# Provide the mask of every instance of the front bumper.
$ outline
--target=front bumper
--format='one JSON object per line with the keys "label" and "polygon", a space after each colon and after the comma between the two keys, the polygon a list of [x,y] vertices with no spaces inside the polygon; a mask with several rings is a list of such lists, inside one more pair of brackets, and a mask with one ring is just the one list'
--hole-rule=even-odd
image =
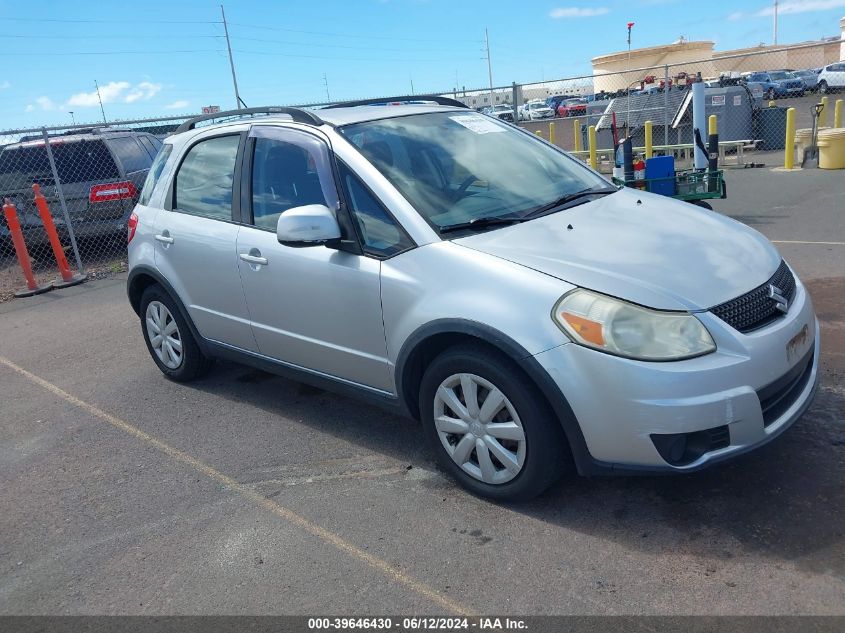
{"label": "front bumper", "polygon": [[[571,343],[542,352],[534,357],[557,385],[569,404],[582,432],[591,463],[578,463],[581,473],[622,472],[689,472],[754,449],[773,439],[793,424],[810,406],[817,387],[820,348],[819,329],[810,298],[800,281],[796,280],[796,292],[789,313],[777,321],[757,331],[742,335],[708,312],[697,315],[714,337],[718,351],[701,357],[675,362],[644,362],[620,358]],[[658,450],[652,436],[706,432],[727,427],[729,442],[680,465],[669,463]],[[776,384],[810,354],[811,348],[814,352],[807,370],[778,408],[776,417],[764,416],[760,393],[766,394],[766,387]],[[793,343],[797,338],[803,342],[797,346]]]}

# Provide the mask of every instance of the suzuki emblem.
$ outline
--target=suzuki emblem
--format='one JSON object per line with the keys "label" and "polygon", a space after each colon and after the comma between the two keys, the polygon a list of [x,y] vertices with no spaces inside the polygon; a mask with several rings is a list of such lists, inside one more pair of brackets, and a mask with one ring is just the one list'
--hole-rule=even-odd
{"label": "suzuki emblem", "polygon": [[787,299],[783,295],[782,290],[773,284],[769,284],[768,289],[768,297],[774,301],[776,309],[783,313],[787,313],[789,304]]}

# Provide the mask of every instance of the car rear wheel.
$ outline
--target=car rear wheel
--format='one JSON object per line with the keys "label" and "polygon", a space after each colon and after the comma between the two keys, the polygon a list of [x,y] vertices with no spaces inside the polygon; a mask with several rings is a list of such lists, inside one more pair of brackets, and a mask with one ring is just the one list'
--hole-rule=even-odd
{"label": "car rear wheel", "polygon": [[560,424],[532,382],[508,359],[483,347],[461,346],[444,352],[433,361],[424,374],[420,392],[420,406],[423,422],[441,467],[472,493],[493,499],[512,501],[529,499],[539,494],[558,479],[571,458]]}
{"label": "car rear wheel", "polygon": [[159,285],[153,285],[146,289],[141,297],[140,308],[142,332],[149,352],[154,361],[165,376],[177,382],[187,382],[202,376],[210,368],[211,361],[203,354],[174,301]]}
{"label": "car rear wheel", "polygon": [[775,89],[771,88],[767,91],[766,96],[767,100],[775,100],[776,98],[776,94]]}
{"label": "car rear wheel", "polygon": [[828,94],[829,89],[828,85],[826,81],[823,80],[819,82],[818,87],[818,91],[822,94]]}

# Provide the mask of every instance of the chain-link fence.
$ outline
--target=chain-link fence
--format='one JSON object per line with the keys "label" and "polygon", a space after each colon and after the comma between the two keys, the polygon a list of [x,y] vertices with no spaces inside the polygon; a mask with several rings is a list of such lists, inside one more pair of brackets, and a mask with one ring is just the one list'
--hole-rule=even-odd
{"label": "chain-link fence", "polygon": [[[0,133],[0,198],[4,204],[3,219],[0,223],[0,300],[33,284],[39,287],[67,279],[69,267],[71,275],[103,276],[126,270],[126,225],[152,162],[165,137],[185,118],[132,121],[102,125],[13,130]],[[51,241],[52,227],[59,242],[55,248]],[[32,276],[28,281],[23,273],[31,268]],[[43,197],[40,210],[36,198],[38,193]],[[16,250],[15,233],[19,236]],[[58,264],[68,262],[67,268]]]}
{"label": "chain-link fence", "polygon": [[[436,93],[531,130],[609,174],[614,164],[616,139],[631,136],[636,155],[673,155],[678,169],[691,166],[693,154],[692,84],[700,77],[705,86],[705,116],[715,115],[719,139],[719,166],[772,167],[783,164],[788,108],[794,108],[799,161],[809,143],[815,115],[819,128],[841,124],[842,104],[827,95],[845,87],[845,62],[839,63],[839,40],[801,45],[759,48],[676,63],[636,67],[622,53],[593,60],[594,74],[556,80],[469,90],[452,89]],[[0,131],[0,199],[8,198],[14,207],[28,252],[24,268],[31,266],[36,286],[60,278],[56,255],[36,203],[33,185],[38,185],[56,229],[59,246],[73,271],[97,277],[126,270],[126,223],[161,141],[187,117],[169,117],[91,125]],[[0,301],[25,285],[11,237],[9,222],[0,219]],[[816,105],[822,99],[828,103],[818,115]],[[327,104],[308,104],[304,107],[318,108]]]}

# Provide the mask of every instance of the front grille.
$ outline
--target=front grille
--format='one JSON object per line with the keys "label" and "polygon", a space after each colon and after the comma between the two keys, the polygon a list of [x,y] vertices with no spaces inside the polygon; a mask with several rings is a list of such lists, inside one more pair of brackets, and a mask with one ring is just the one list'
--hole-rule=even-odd
{"label": "front grille", "polygon": [[795,278],[783,259],[778,269],[768,281],[747,293],[710,309],[715,315],[740,332],[746,333],[763,327],[784,314],[776,308],[776,302],[769,295],[769,284],[773,285],[780,289],[782,296],[791,302],[795,293]]}
{"label": "front grille", "polygon": [[781,417],[786,410],[794,403],[806,387],[812,373],[814,350],[812,350],[788,372],[780,378],[757,392],[763,415],[764,426],[767,427]]}

